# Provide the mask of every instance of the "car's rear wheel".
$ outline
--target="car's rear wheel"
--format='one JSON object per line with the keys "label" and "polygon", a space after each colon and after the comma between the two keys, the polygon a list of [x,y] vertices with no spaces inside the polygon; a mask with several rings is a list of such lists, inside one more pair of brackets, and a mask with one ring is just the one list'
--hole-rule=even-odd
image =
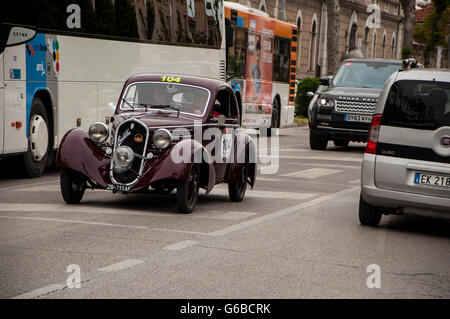
{"label": "car's rear wheel", "polygon": [[325,150],[327,146],[328,142],[328,139],[316,133],[312,130],[310,130],[309,140],[310,144],[310,148],[313,150]]}
{"label": "car's rear wheel", "polygon": [[177,202],[178,212],[187,214],[192,212],[194,208],[197,201],[200,187],[200,168],[197,164],[193,164],[190,169],[187,178],[179,181],[177,189]]}
{"label": "car's rear wheel", "polygon": [[80,173],[76,171],[66,168],[62,168],[60,175],[60,183],[61,193],[63,198],[66,203],[71,204],[78,204],[81,200],[85,192],[86,186],[86,178]]}
{"label": "car's rear wheel", "polygon": [[361,224],[363,225],[372,226],[376,226],[380,223],[382,215],[381,208],[370,205],[364,201],[364,200],[361,193],[360,197],[359,208],[359,219]]}
{"label": "car's rear wheel", "polygon": [[242,165],[242,166],[240,174],[239,179],[237,182],[233,183],[228,183],[228,189],[230,200],[233,202],[239,202],[243,200],[244,199],[247,186],[248,174],[248,162],[247,162]]}
{"label": "car's rear wheel", "polygon": [[335,139],[334,141],[334,145],[340,147],[348,147],[349,143],[349,140],[343,139]]}

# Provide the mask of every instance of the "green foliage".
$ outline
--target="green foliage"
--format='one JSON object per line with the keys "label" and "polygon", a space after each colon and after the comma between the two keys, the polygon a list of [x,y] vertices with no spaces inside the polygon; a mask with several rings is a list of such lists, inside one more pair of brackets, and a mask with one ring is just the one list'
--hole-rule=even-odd
{"label": "green foliage", "polygon": [[419,42],[424,44],[425,46],[424,56],[426,65],[428,65],[430,58],[433,54],[435,49],[440,46],[445,47],[447,44],[446,38],[449,33],[450,13],[449,0],[433,0],[434,9],[425,19],[422,25],[417,25],[414,30],[414,39]]}
{"label": "green foliage", "polygon": [[300,114],[306,117],[307,115],[307,111],[308,105],[311,99],[312,98],[307,96],[307,92],[315,92],[317,88],[319,85],[319,78],[303,78],[297,85],[297,90],[295,100],[296,111],[300,111]]}
{"label": "green foliage", "polygon": [[408,47],[403,47],[402,50],[402,59],[410,58],[412,56],[413,50],[411,46],[406,46]]}

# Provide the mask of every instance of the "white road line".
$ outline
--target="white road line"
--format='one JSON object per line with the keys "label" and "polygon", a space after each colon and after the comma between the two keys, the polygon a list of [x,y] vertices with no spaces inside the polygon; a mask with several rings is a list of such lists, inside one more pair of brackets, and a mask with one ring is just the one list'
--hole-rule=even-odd
{"label": "white road line", "polygon": [[30,291],[21,295],[11,298],[14,299],[31,299],[51,293],[55,291],[63,289],[66,286],[62,284],[53,284],[34,290]]}
{"label": "white road line", "polygon": [[145,261],[132,259],[128,259],[123,261],[98,269],[99,271],[108,272],[114,272],[119,271],[142,263]]}
{"label": "white road line", "polygon": [[258,181],[264,181],[277,182],[281,182],[286,181],[285,179],[273,178],[267,178],[259,176],[257,176],[256,179]]}
{"label": "white road line", "polygon": [[336,198],[341,197],[348,193],[355,191],[359,187],[351,187],[351,188],[332,194],[319,197],[303,203],[280,210],[263,216],[259,217],[237,224],[221,229],[208,233],[208,235],[213,236],[222,236],[257,225],[290,214],[306,208],[308,208],[327,201],[330,201]]}
{"label": "white road line", "polygon": [[29,187],[22,188],[16,189],[13,191],[18,191],[23,192],[21,191],[28,192],[60,192],[60,185],[56,185],[52,184],[54,185],[40,185]]}
{"label": "white road line", "polygon": [[[245,195],[245,198],[254,198],[277,199],[286,199],[303,200],[317,195],[316,193],[312,193],[298,192],[299,193],[291,192],[280,192],[266,191],[248,190]],[[220,188],[214,188],[210,194],[213,195],[228,195],[228,189]]]}
{"label": "white road line", "polygon": [[321,177],[339,173],[343,171],[341,170],[322,168],[312,168],[310,169],[302,170],[285,174],[284,174],[280,176],[289,177],[295,177],[300,178],[313,179]]}
{"label": "white road line", "polygon": [[356,179],[356,180],[349,181],[350,184],[360,184],[361,182],[361,180],[360,179]]}
{"label": "white road line", "polygon": [[30,187],[33,187],[43,185],[55,184],[56,181],[47,181],[49,182],[35,183],[30,183],[19,185],[6,187],[0,188],[0,192],[5,192],[13,190],[13,191],[19,189]]}
{"label": "white road line", "polygon": [[[334,153],[333,155],[327,156],[306,156],[302,155],[294,156],[286,156],[282,155],[277,157],[280,159],[286,159],[307,160],[316,160],[331,161],[335,162],[335,161],[356,162],[360,163],[362,162],[362,158],[347,157],[342,157],[334,156],[333,158]],[[269,160],[273,159],[276,156],[261,156],[258,158],[264,160],[264,164],[265,163]]]}
{"label": "white road line", "polygon": [[168,250],[177,251],[191,246],[195,245],[199,243],[198,241],[186,240],[187,241],[182,241],[175,244],[164,247],[163,249]]}
{"label": "white road line", "polygon": [[141,226],[125,225],[115,224],[96,222],[83,221],[69,220],[62,219],[42,218],[35,217],[15,216],[0,216],[0,218],[15,219],[35,220],[44,221],[60,222],[67,223],[87,224],[88,225],[108,226],[115,227],[129,228],[140,229],[148,229],[145,227]]}
{"label": "white road line", "polygon": [[353,166],[349,165],[331,164],[326,164],[308,163],[299,163],[295,162],[297,163],[288,163],[291,165],[309,166],[326,167],[335,168],[350,169],[361,170],[361,166],[359,165],[355,165]]}
{"label": "white road line", "polygon": [[206,212],[204,218],[211,219],[225,220],[229,220],[234,221],[244,219],[253,216],[257,215],[257,213],[248,212],[244,212],[232,211],[222,214],[208,214],[208,212]]}

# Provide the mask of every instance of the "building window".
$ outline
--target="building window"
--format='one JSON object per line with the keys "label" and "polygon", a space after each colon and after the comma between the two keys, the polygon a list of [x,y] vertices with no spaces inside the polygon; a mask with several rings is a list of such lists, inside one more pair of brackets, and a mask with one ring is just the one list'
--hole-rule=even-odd
{"label": "building window", "polygon": [[266,12],[266,1],[264,0],[260,0],[259,9],[260,10],[264,12]]}
{"label": "building window", "polygon": [[301,50],[301,32],[302,24],[301,17],[298,17],[297,22],[298,33],[297,48],[298,48],[297,53],[297,67],[299,70],[300,66]]}
{"label": "building window", "polygon": [[394,34],[392,38],[391,49],[391,57],[392,59],[396,59],[396,52],[395,43],[396,45],[395,41],[395,37]]}
{"label": "building window", "polygon": [[386,36],[384,33],[382,43],[382,58],[385,58],[386,41]]}
{"label": "building window", "polygon": [[316,36],[317,29],[316,22],[314,19],[312,26],[310,39],[310,43],[309,62],[309,70],[311,71],[315,71],[315,62],[316,42]]}
{"label": "building window", "polygon": [[370,31],[369,27],[366,26],[365,28],[364,35],[364,57],[367,57],[368,51],[368,39],[369,29]]}
{"label": "building window", "polygon": [[376,31],[375,29],[373,35],[372,51],[372,58],[376,58],[376,42],[377,38]]}

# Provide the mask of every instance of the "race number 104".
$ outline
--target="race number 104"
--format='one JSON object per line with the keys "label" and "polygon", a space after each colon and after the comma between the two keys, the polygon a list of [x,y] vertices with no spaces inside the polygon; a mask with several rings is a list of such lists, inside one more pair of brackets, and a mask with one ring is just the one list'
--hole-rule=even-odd
{"label": "race number 104", "polygon": [[230,314],[270,314],[270,304],[226,304],[224,308],[225,313]]}

